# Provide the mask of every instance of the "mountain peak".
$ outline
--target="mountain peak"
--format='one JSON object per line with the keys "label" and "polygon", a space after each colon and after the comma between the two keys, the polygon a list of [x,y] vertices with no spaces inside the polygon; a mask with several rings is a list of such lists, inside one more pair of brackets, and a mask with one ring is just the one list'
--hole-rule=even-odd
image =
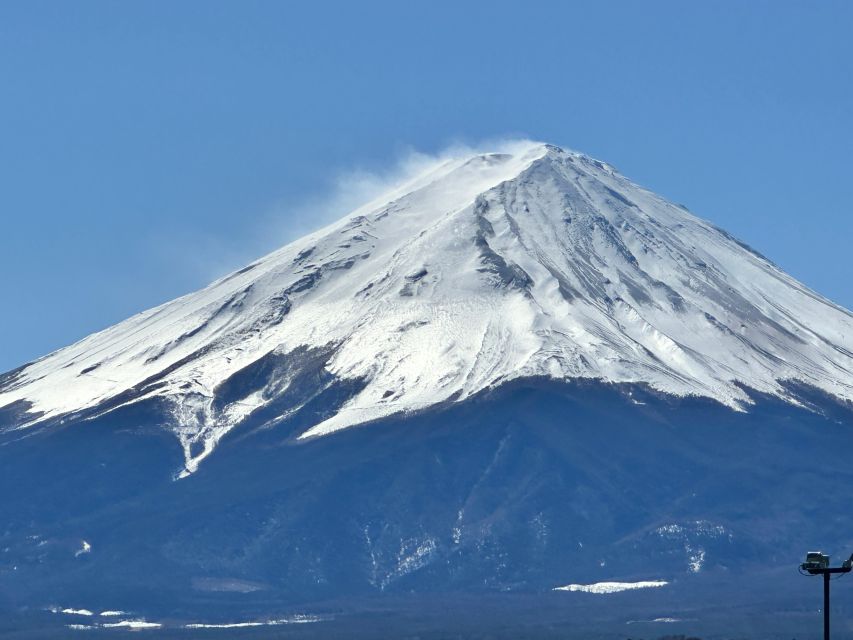
{"label": "mountain peak", "polygon": [[342,385],[348,389],[331,415],[307,428],[301,437],[318,436],[389,415],[458,401],[515,378],[538,376],[644,384],[667,394],[704,396],[741,410],[750,404],[748,389],[796,402],[786,383],[796,381],[853,400],[853,315],[817,295],[724,232],[631,182],[601,161],[548,144],[524,142],[493,153],[470,154],[441,163],[334,224],[286,246],[199,291],[143,313],[0,378],[0,416],[14,408],[13,428],[33,427],[73,415],[97,415],[131,403],[160,402],[185,451],[187,472],[193,472],[226,433],[258,415],[271,423],[300,410],[319,394]]}

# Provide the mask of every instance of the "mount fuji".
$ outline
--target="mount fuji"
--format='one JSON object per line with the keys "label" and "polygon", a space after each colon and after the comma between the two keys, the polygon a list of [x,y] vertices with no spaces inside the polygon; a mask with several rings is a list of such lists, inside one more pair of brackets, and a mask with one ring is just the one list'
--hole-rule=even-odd
{"label": "mount fuji", "polygon": [[[503,614],[543,638],[558,620],[560,632],[647,627],[726,634],[746,629],[730,615],[733,601],[763,630],[807,628],[814,616],[798,576],[783,580],[807,546],[853,552],[852,483],[843,454],[853,446],[853,314],[814,292],[729,234],[630,181],[604,162],[548,144],[524,142],[496,152],[446,158],[343,218],[195,292],[151,309],[0,377],[0,603],[13,627],[46,629],[58,623],[52,609],[128,611],[180,627],[199,617],[317,615],[313,633],[355,633],[350,616],[375,616],[389,625],[470,624],[509,626]],[[739,579],[748,572],[769,589],[759,596]]]}

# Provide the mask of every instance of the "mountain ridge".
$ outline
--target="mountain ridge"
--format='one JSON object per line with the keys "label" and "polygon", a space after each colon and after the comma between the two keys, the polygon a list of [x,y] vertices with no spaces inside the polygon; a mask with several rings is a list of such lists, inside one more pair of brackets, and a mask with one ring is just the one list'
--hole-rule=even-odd
{"label": "mountain ridge", "polygon": [[668,394],[705,396],[742,411],[752,401],[741,385],[797,403],[783,383],[796,380],[846,400],[853,399],[853,315],[786,275],[777,266],[724,231],[627,180],[606,163],[548,144],[528,143],[505,153],[485,153],[446,160],[371,204],[216,281],[204,289],[148,310],[0,378],[0,427],[20,429],[84,412],[97,416],[127,404],[158,398],[168,401],[163,423],[182,441],[186,474],[194,472],[223,436],[257,412],[284,401],[284,418],[302,407],[288,405],[289,386],[303,375],[317,376],[324,390],[345,381],[353,392],[326,418],[299,436],[311,438],[382,417],[464,399],[484,389],[521,377],[590,378],[613,382],[643,383]]}

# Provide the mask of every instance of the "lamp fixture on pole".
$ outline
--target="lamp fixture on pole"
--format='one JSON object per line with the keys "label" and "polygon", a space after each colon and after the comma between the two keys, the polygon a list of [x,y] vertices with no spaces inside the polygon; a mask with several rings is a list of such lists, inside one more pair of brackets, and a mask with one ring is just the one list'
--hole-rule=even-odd
{"label": "lamp fixture on pole", "polygon": [[805,562],[800,565],[800,570],[810,575],[823,575],[823,582],[824,604],[823,608],[824,630],[824,640],[830,640],[830,587],[829,583],[831,574],[841,574],[850,572],[853,567],[853,554],[848,560],[844,561],[840,567],[830,567],[830,556],[819,552],[808,552]]}

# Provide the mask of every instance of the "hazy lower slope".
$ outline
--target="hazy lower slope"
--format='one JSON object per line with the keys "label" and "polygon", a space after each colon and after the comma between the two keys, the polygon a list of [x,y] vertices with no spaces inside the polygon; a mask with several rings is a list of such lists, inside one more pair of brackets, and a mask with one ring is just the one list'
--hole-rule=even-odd
{"label": "hazy lower slope", "polygon": [[[164,399],[163,425],[177,434],[184,448],[186,472],[193,472],[224,434],[260,411],[271,424],[292,414],[323,390],[345,383],[351,391],[316,423],[306,425],[304,436],[315,436],[391,414],[463,399],[517,377],[592,378],[616,382],[641,382],[671,394],[704,396],[736,408],[749,403],[744,387],[790,400],[783,381],[797,380],[844,399],[853,399],[853,315],[812,292],[721,230],[627,180],[604,163],[548,145],[530,143],[510,153],[478,155],[447,161],[383,198],[201,290],[145,312],[0,378],[0,428],[11,429],[89,417],[148,398]],[[291,385],[316,373],[318,389],[297,395]]]}
{"label": "hazy lower slope", "polygon": [[[12,637],[60,637],[66,623],[99,624],[106,620],[50,612],[54,609],[121,610],[127,618],[161,622],[168,637],[210,637],[178,634],[185,623],[276,619],[300,613],[333,615],[341,627],[317,626],[316,637],[412,637],[404,618],[383,635],[383,621],[410,611],[431,619],[432,637],[443,638],[462,620],[472,621],[464,637],[656,638],[669,632],[704,638],[801,638],[819,627],[820,583],[801,577],[795,569],[807,549],[819,548],[839,558],[853,550],[853,472],[843,454],[814,459],[823,451],[844,452],[853,448],[853,411],[815,393],[797,392],[821,408],[823,415],[758,395],[749,412],[737,412],[708,399],[672,397],[637,386],[541,380],[518,380],[460,402],[411,416],[385,418],[364,429],[346,429],[332,437],[299,440],[295,437],[321,416],[325,402],[270,429],[251,422],[223,439],[217,452],[193,475],[176,483],[171,476],[182,455],[174,439],[157,426],[154,401],[144,401],[71,428],[44,429],[0,448],[0,629],[42,627],[42,632]],[[666,581],[665,587],[610,595],[552,591],[556,586],[603,581]],[[559,636],[542,636],[518,628],[526,624],[549,625],[561,619]],[[656,617],[684,620],[682,624],[637,626]],[[493,619],[483,613],[498,595],[503,613]],[[850,586],[842,582],[832,590],[839,603]],[[302,637],[288,627],[275,636]],[[516,628],[516,634],[496,635],[491,631]],[[842,608],[833,616],[842,624],[847,615]]]}

